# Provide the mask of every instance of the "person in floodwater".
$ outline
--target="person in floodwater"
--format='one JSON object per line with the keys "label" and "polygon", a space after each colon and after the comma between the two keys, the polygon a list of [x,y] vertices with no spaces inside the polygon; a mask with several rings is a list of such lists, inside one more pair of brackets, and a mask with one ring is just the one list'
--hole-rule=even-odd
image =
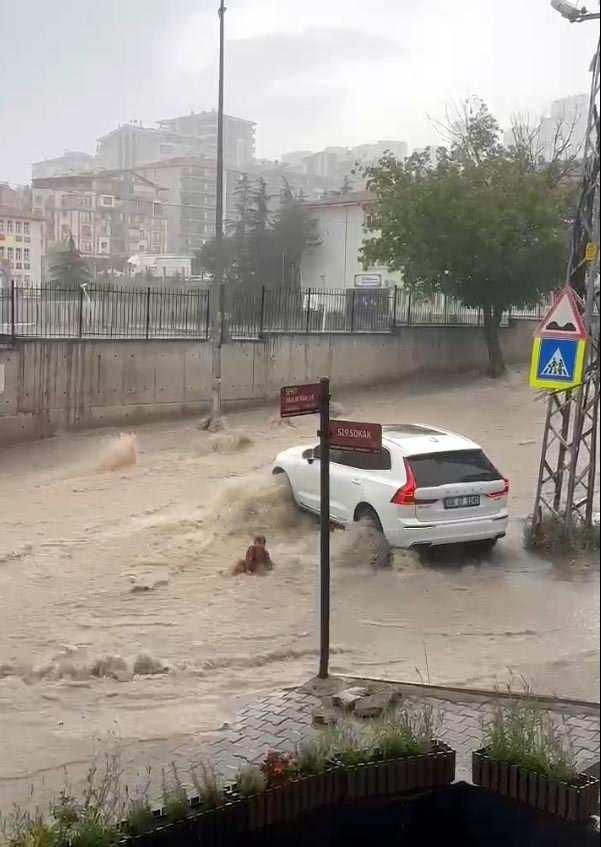
{"label": "person in floodwater", "polygon": [[239,574],[243,573],[252,574],[262,573],[273,569],[273,564],[269,553],[266,547],[266,536],[258,535],[254,537],[253,544],[248,548],[244,559],[239,561],[234,570],[234,574]]}

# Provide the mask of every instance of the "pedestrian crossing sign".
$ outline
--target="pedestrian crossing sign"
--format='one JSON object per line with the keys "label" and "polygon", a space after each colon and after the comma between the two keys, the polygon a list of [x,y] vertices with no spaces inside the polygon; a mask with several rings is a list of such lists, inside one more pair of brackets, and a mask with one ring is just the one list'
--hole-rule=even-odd
{"label": "pedestrian crossing sign", "polygon": [[546,337],[539,337],[534,339],[530,375],[530,386],[537,389],[560,390],[566,390],[576,387],[582,382],[584,367],[586,344],[586,340]]}

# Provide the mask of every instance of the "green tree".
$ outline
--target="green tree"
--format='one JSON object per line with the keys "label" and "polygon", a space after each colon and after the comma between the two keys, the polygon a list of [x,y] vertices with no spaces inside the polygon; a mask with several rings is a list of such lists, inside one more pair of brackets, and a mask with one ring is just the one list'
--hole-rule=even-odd
{"label": "green tree", "polygon": [[92,273],[88,263],[80,254],[71,235],[65,244],[55,251],[50,267],[50,279],[65,288],[78,289],[82,283],[91,281]]}
{"label": "green tree", "polygon": [[460,299],[466,306],[482,309],[490,375],[501,376],[505,367],[498,329],[505,310],[535,304],[543,294],[557,287],[563,279],[566,254],[566,218],[568,202],[567,191],[543,170],[525,167],[523,159],[499,145],[499,127],[482,102],[470,101],[456,118],[448,123],[450,147],[439,152],[434,166],[428,154],[414,156],[402,163],[387,155],[377,166],[367,169],[368,185],[376,196],[368,229],[373,234],[364,241],[362,257],[365,264],[384,263],[392,270],[403,270],[407,284],[424,293],[442,292]]}
{"label": "green tree", "polygon": [[[265,182],[261,179],[254,185],[244,176],[235,190],[234,211],[233,219],[228,223],[228,235],[223,242],[225,278],[232,288],[247,291],[259,290],[261,286],[270,288],[298,286],[300,279],[300,264],[303,251],[307,245],[317,243],[314,225],[307,217],[303,204],[303,197],[295,195],[285,179],[280,192],[279,210],[274,215],[270,211],[270,199]],[[211,240],[197,254],[199,265],[211,275],[215,271],[215,243]]]}

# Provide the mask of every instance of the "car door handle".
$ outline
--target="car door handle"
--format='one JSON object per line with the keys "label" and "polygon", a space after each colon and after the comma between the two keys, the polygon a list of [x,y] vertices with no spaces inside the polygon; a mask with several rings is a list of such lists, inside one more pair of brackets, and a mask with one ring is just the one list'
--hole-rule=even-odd
{"label": "car door handle", "polygon": [[351,480],[353,485],[361,485],[361,479],[355,478],[354,478]]}

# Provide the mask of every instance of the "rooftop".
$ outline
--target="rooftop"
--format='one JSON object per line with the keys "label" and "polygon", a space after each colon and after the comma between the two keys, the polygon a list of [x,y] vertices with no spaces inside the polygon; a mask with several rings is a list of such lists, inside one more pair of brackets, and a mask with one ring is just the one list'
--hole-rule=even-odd
{"label": "rooftop", "polygon": [[329,195],[318,200],[313,200],[309,201],[304,204],[306,208],[312,208],[359,205],[375,200],[375,195],[368,191],[358,191],[356,192],[350,192],[346,194],[339,194]]}
{"label": "rooftop", "polygon": [[19,218],[27,220],[44,220],[44,216],[37,211],[20,209],[21,208],[5,205],[0,205],[0,216],[15,218]]}

